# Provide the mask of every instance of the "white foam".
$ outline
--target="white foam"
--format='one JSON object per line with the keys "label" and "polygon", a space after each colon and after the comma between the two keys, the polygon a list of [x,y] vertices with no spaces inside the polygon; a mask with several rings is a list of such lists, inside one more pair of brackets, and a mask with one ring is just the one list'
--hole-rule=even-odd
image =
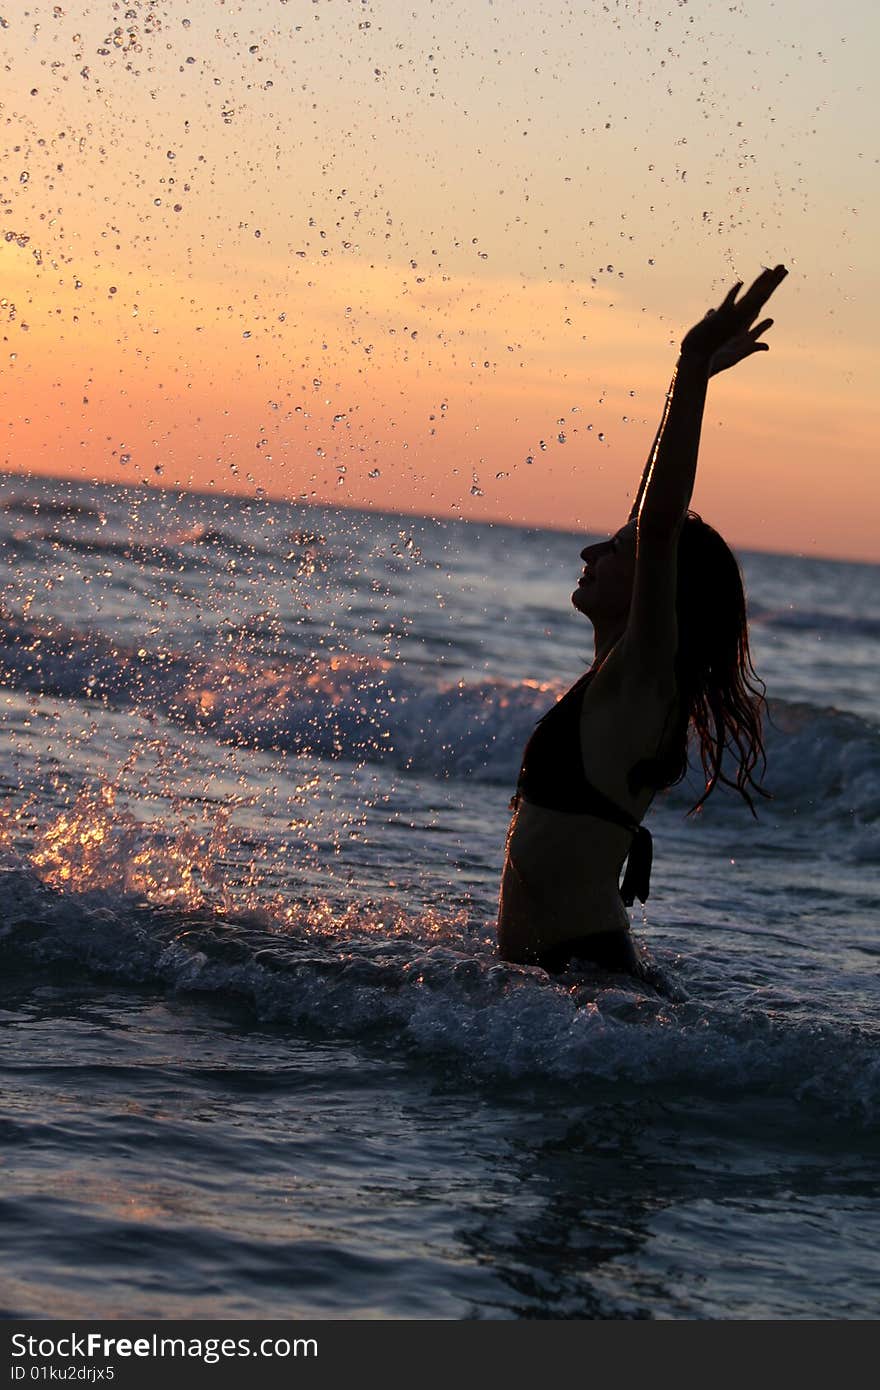
{"label": "white foam", "polygon": [[387,913],[303,909],[298,922],[252,917],[238,921],[154,911],[113,894],[95,893],[72,897],[49,890],[21,868],[0,875],[0,917],[6,957],[45,970],[74,966],[130,983],[244,1000],[262,1021],[318,1028],[329,1036],[385,1043],[425,1064],[454,1064],[459,1074],[478,1079],[541,1079],[578,1085],[612,1084],[635,1089],[669,1086],[687,1092],[776,1094],[781,1100],[817,1102],[835,1115],[869,1127],[880,1121],[880,1060],[875,1040],[841,1023],[780,1016],[760,1005],[663,994],[618,977],[549,979],[542,971],[502,965],[481,936],[469,947],[465,920],[398,916],[397,936],[388,935]]}

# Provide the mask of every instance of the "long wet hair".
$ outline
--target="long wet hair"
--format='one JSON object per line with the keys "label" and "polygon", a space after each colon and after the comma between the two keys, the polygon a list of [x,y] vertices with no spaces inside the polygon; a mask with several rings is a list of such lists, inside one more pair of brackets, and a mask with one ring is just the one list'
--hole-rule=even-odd
{"label": "long wet hair", "polygon": [[[670,752],[664,757],[638,765],[632,772],[659,789],[683,781],[688,769],[688,730],[694,728],[706,787],[688,814],[698,811],[719,782],[736,789],[756,816],[752,793],[769,797],[759,780],[767,768],[762,732],[762,716],[766,705],[764,684],[755,672],[750,655],[745,595],[740,567],[724,539],[695,512],[687,512],[678,540],[676,611],[678,630],[676,673],[679,694],[677,726],[672,732]],[[729,759],[736,765],[734,775],[728,775]]]}

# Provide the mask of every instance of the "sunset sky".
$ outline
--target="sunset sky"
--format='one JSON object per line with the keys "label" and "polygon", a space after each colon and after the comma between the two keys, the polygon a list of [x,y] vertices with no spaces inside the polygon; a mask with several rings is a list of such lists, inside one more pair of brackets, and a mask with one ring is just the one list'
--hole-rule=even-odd
{"label": "sunset sky", "polygon": [[737,546],[880,560],[877,440],[878,170],[874,68],[880,23],[868,0],[718,0],[574,4],[519,0],[208,0],[51,5],[12,0],[3,9],[0,186],[0,320],[5,470],[282,497],[601,531],[622,521],[651,442],[681,333],[735,281],[782,260],[792,272],[773,302],[772,350],[712,381],[695,506]]}

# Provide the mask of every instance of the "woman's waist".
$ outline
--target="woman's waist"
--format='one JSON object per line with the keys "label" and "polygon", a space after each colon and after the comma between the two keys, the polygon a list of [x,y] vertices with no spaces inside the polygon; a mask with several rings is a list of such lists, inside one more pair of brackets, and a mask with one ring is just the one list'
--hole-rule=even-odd
{"label": "woman's waist", "polygon": [[612,918],[616,922],[629,922],[621,898],[619,883],[625,854],[601,852],[595,844],[583,844],[577,853],[566,854],[561,846],[542,847],[529,839],[524,843],[516,836],[507,845],[505,871],[513,874],[533,905],[553,914],[576,914],[581,921],[586,915],[606,923]]}
{"label": "woman's waist", "polygon": [[508,834],[508,850],[514,850],[520,858],[554,862],[564,867],[579,866],[585,873],[612,877],[617,874],[632,845],[633,830],[590,813],[572,813],[537,805],[521,795],[516,802]]}
{"label": "woman's waist", "polygon": [[531,960],[536,953],[571,939],[609,933],[629,933],[629,917],[622,900],[615,875],[596,874],[575,869],[523,862],[515,855],[508,853],[502,878],[499,924],[499,944],[506,959]]}

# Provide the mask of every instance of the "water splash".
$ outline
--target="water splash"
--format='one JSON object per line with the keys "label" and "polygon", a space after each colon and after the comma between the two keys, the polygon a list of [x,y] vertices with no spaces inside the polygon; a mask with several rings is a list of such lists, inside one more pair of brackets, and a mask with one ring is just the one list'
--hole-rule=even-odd
{"label": "water splash", "polygon": [[[114,891],[141,897],[157,905],[193,909],[222,900],[222,882],[218,866],[228,843],[228,809],[219,806],[206,835],[185,827],[171,831],[163,825],[140,822],[129,812],[117,806],[118,790],[107,781],[81,788],[70,806],[60,811],[46,826],[38,830],[27,860],[44,885],[80,895],[97,890]],[[14,839],[6,826],[2,831],[7,845]]]}

